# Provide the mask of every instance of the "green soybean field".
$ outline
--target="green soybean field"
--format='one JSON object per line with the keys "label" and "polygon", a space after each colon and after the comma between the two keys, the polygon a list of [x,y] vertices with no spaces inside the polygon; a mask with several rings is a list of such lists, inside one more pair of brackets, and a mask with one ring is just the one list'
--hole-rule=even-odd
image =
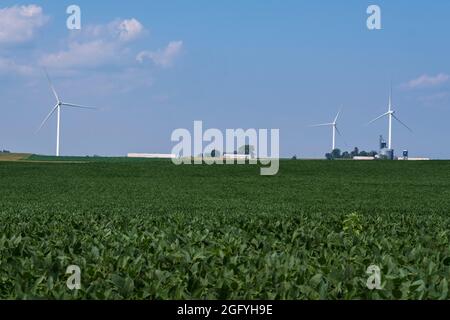
{"label": "green soybean field", "polygon": [[[174,165],[170,160],[84,159],[51,160],[33,156],[23,161],[0,161],[0,299],[330,299],[449,299],[450,269],[450,161],[410,161],[317,161],[289,160],[281,161],[278,176],[260,176],[258,165]],[[69,289],[67,267],[74,265],[80,268],[81,289]],[[372,266],[379,268],[380,282],[376,289],[368,286],[372,274],[367,270]]]}

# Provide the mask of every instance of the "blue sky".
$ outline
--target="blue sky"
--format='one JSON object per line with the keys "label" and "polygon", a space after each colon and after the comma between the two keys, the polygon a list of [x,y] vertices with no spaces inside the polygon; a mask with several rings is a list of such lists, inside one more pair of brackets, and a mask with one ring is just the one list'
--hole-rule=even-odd
{"label": "blue sky", "polygon": [[[376,150],[379,134],[387,135],[387,119],[370,126],[363,125],[387,110],[389,85],[392,78],[394,105],[399,117],[415,131],[413,135],[398,124],[394,124],[394,148],[398,151],[409,149],[412,156],[427,156],[435,158],[450,158],[450,59],[449,25],[450,3],[442,1],[297,1],[218,1],[148,1],[17,1],[1,0],[0,9],[0,149],[53,155],[55,147],[56,119],[52,117],[40,133],[34,133],[55,102],[41,69],[46,66],[63,100],[100,107],[101,111],[62,110],[61,151],[63,155],[123,155],[129,152],[152,152],[169,153],[174,145],[170,140],[172,130],[179,128],[192,129],[194,120],[203,120],[205,128],[280,128],[281,156],[322,157],[331,147],[331,130],[324,128],[309,128],[307,125],[332,121],[340,107],[344,105],[340,127],[345,139],[337,139],[340,149],[350,149],[357,145],[360,149]],[[69,31],[66,27],[66,8],[71,4],[80,5],[82,12],[82,31]],[[380,5],[382,14],[382,30],[368,31],[366,8],[371,4]],[[20,6],[27,6],[24,14]]]}

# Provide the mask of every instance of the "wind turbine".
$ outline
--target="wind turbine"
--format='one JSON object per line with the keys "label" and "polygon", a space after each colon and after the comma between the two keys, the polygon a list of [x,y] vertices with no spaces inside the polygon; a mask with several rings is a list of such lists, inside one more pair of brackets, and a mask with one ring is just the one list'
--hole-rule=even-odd
{"label": "wind turbine", "polygon": [[56,110],[57,112],[57,125],[56,148],[56,156],[59,157],[60,153],[60,128],[61,112],[61,108],[64,107],[76,108],[87,109],[95,110],[96,108],[80,105],[65,102],[61,101],[56,91],[46,70],[44,69],[45,73],[51,89],[55,97],[57,103],[43,121],[37,131],[38,133]]}
{"label": "wind turbine", "polygon": [[318,127],[331,126],[332,128],[332,151],[336,149],[336,133],[338,133],[341,137],[342,135],[337,126],[337,122],[341,113],[342,109],[341,107],[341,109],[336,116],[333,122],[332,123],[328,123],[313,125],[309,127]]}
{"label": "wind turbine", "polygon": [[396,116],[396,112],[393,108],[392,101],[392,86],[391,86],[389,98],[388,112],[385,113],[371,121],[367,124],[371,124],[382,118],[386,116],[388,117],[388,128],[389,132],[388,139],[388,149],[392,149],[392,129],[393,119],[395,119],[396,120],[411,132],[413,132],[411,128],[410,128],[404,123]]}

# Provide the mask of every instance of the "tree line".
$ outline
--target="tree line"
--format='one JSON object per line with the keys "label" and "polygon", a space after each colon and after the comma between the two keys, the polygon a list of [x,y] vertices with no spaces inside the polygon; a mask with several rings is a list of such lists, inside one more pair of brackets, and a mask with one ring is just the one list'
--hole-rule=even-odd
{"label": "tree line", "polygon": [[368,152],[363,150],[364,151],[360,151],[359,148],[355,147],[353,151],[349,152],[350,151],[345,151],[343,152],[339,149],[335,149],[330,153],[326,153],[325,155],[326,159],[330,160],[339,159],[351,159],[358,156],[363,157],[374,157],[378,154],[376,151],[372,151]]}

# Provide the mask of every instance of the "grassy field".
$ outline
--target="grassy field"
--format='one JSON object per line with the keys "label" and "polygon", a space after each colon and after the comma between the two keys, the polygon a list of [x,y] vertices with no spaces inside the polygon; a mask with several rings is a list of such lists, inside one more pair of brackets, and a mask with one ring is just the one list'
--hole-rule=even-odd
{"label": "grassy field", "polygon": [[[279,176],[261,177],[257,166],[175,166],[169,161],[159,160],[92,159],[78,163],[52,163],[50,158],[31,157],[28,162],[0,162],[0,298],[115,299],[268,299],[449,299],[448,280],[450,276],[450,162],[416,162],[282,161]],[[73,264],[81,267],[82,290],[70,291],[66,286],[66,267]],[[372,291],[366,288],[367,269],[371,264],[381,267],[382,289]]]}

